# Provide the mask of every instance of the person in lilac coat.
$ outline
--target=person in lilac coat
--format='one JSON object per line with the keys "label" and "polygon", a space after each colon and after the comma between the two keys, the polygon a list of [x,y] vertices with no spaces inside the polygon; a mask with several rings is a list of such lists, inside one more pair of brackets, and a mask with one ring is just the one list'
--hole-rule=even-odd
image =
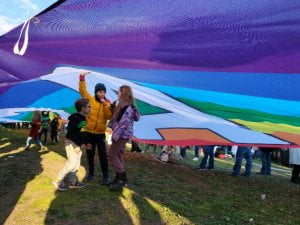
{"label": "person in lilac coat", "polygon": [[116,177],[109,187],[111,191],[117,191],[122,189],[126,185],[127,181],[126,171],[125,170],[123,157],[124,157],[125,146],[128,141],[132,138],[133,134],[133,127],[134,121],[138,121],[140,117],[140,114],[135,104],[134,98],[130,87],[124,85],[119,88],[119,104],[112,104],[115,106],[113,110],[114,112],[113,116],[109,124],[109,127],[112,128],[112,143],[108,152],[108,159],[111,165],[116,173]]}

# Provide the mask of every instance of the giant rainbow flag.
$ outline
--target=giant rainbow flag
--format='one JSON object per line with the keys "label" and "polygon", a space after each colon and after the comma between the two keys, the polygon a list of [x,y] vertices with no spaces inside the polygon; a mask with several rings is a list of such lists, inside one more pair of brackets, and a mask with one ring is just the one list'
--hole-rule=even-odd
{"label": "giant rainbow flag", "polygon": [[60,0],[23,24],[0,37],[0,122],[29,121],[34,109],[56,111],[66,118],[74,111],[73,102],[80,97],[78,90],[78,77],[81,70],[92,71],[87,77],[88,90],[93,93],[95,84],[101,82],[106,85],[108,98],[115,101],[117,88],[126,83],[133,88],[137,103],[142,115],[141,121],[135,124],[135,137],[143,142],[176,145],[217,144],[228,145],[295,146],[300,144],[300,1],[290,0],[214,0],[67,0]]}

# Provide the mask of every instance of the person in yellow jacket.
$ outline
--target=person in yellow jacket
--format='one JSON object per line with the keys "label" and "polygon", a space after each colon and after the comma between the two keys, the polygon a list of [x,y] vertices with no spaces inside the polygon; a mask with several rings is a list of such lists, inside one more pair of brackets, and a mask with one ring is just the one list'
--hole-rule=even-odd
{"label": "person in yellow jacket", "polygon": [[94,159],[96,148],[98,149],[98,153],[103,176],[102,183],[104,185],[109,185],[108,163],[106,149],[106,138],[105,133],[107,126],[107,121],[111,119],[112,114],[111,109],[111,104],[109,100],[105,97],[106,93],[106,87],[100,83],[96,84],[95,89],[95,95],[93,96],[88,93],[86,87],[85,76],[90,72],[84,72],[80,74],[79,91],[82,97],[88,99],[91,106],[91,110],[89,115],[87,118],[87,124],[86,128],[87,134],[87,156],[89,171],[87,178],[87,182],[93,180],[94,174]]}

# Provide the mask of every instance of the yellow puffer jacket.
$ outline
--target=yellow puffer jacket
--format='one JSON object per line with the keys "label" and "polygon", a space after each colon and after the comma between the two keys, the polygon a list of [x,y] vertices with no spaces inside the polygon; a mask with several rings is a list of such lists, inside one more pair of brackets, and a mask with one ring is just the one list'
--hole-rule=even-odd
{"label": "yellow puffer jacket", "polygon": [[89,115],[87,118],[87,122],[86,131],[93,134],[101,134],[105,133],[107,126],[107,121],[111,119],[112,115],[111,109],[110,111],[111,105],[109,101],[108,101],[104,104],[96,100],[95,96],[91,96],[87,91],[86,86],[86,82],[84,81],[79,81],[79,91],[82,97],[85,98],[89,100],[91,106],[91,110]]}

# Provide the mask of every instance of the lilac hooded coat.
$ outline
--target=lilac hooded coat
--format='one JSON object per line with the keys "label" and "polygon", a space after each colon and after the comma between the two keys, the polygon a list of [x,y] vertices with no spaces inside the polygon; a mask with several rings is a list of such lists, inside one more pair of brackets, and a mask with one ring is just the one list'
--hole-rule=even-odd
{"label": "lilac hooded coat", "polygon": [[108,126],[111,128],[112,128],[112,140],[114,141],[118,141],[120,137],[121,138],[126,139],[131,139],[133,135],[133,127],[134,121],[138,121],[140,118],[140,114],[138,110],[135,106],[130,105],[127,108],[119,122],[113,118],[110,122]]}

